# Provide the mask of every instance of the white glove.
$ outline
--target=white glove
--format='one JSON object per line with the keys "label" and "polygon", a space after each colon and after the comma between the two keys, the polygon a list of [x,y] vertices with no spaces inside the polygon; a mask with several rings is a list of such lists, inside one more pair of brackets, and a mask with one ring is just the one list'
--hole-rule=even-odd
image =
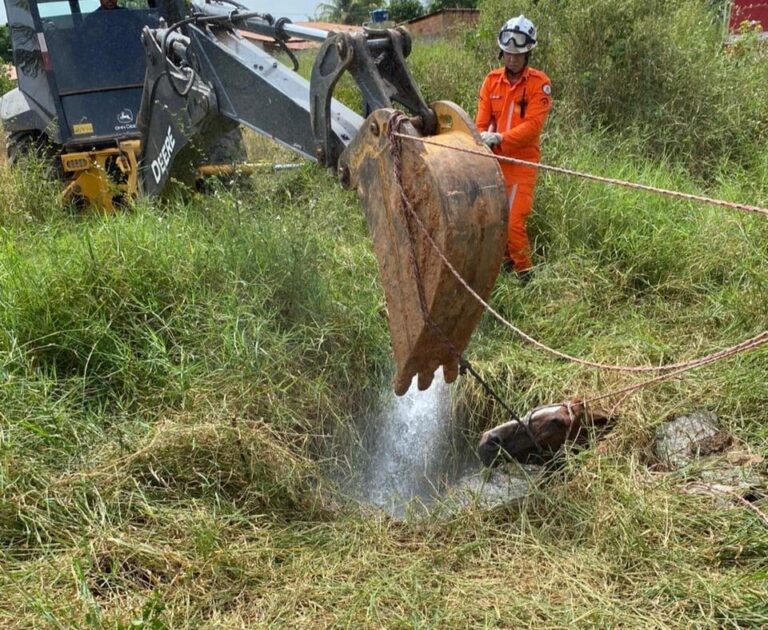
{"label": "white glove", "polygon": [[502,143],[502,136],[500,133],[485,131],[480,134],[482,142],[489,147],[493,147]]}

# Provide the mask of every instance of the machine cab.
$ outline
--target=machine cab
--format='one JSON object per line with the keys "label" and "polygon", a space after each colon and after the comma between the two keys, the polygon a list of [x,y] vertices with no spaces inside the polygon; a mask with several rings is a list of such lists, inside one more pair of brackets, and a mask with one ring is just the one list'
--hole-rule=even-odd
{"label": "machine cab", "polygon": [[182,5],[174,0],[31,0],[23,3],[5,0],[12,37],[12,43],[19,84],[19,93],[8,99],[9,105],[2,108],[3,122],[7,131],[38,130],[53,141],[70,149],[96,147],[139,136],[136,125],[145,73],[145,52],[140,40],[143,27],[158,28],[161,18],[173,23],[181,14]]}

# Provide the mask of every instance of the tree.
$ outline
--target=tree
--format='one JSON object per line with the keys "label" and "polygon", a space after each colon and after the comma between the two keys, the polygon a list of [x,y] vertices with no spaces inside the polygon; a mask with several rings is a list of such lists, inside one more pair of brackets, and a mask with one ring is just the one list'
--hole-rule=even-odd
{"label": "tree", "polygon": [[369,19],[369,12],[378,6],[377,0],[334,0],[331,2],[325,2],[318,5],[319,17],[324,20],[337,23],[352,25],[360,25]]}
{"label": "tree", "polygon": [[10,34],[10,30],[7,24],[0,27],[0,61],[7,63],[12,63],[12,56]]}
{"label": "tree", "polygon": [[468,8],[472,9],[477,8],[478,0],[431,0],[428,6],[428,11],[431,13],[446,8]]}
{"label": "tree", "polygon": [[424,15],[424,7],[419,0],[390,0],[389,7],[389,19],[396,23],[401,23]]}

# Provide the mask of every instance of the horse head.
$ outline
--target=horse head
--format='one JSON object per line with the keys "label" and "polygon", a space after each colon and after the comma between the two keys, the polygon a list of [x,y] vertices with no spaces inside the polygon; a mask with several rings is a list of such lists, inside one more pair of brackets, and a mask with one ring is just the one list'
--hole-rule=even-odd
{"label": "horse head", "polygon": [[478,454],[484,466],[492,466],[509,458],[525,463],[534,461],[541,462],[552,458],[565,443],[585,444],[595,430],[601,433],[608,428],[613,419],[606,413],[588,408],[578,400],[565,403],[539,407],[531,411],[521,420],[512,420],[485,432],[482,436],[478,446]]}

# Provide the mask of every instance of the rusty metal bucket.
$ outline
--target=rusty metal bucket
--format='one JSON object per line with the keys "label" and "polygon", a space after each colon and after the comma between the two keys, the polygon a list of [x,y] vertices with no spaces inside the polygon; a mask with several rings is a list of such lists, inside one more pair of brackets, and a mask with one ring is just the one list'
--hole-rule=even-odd
{"label": "rusty metal bucket", "polygon": [[[422,230],[411,220],[410,231],[400,197],[401,185],[415,212],[440,250],[461,276],[483,299],[487,299],[494,284],[503,258],[508,210],[503,178],[497,161],[453,150],[458,147],[482,151],[484,147],[467,114],[455,104],[443,101],[431,105],[438,118],[438,132],[428,140],[439,142],[440,146],[402,139],[400,143],[400,182],[396,175],[388,134],[393,110],[381,109],[372,113],[358,135],[341,156],[339,166],[342,179],[357,191],[362,201],[378,264],[385,295],[396,370],[394,381],[395,394],[403,395],[417,374],[420,390],[428,388],[438,367],[442,365],[446,382],[452,383],[458,375],[458,353],[463,352],[482,314],[482,307],[456,279],[431,246]],[[398,128],[403,134],[420,137],[419,132],[407,121]],[[423,287],[424,311],[419,296],[417,274]]]}

